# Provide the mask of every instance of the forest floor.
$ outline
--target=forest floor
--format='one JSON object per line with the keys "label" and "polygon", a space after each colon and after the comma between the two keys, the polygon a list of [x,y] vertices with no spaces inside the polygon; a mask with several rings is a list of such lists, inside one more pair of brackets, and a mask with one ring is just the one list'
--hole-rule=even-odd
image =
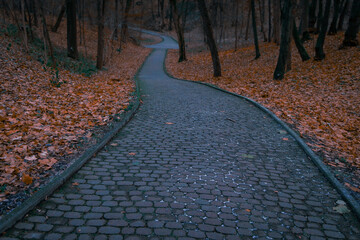
{"label": "forest floor", "polygon": [[[55,57],[59,66],[55,69],[45,64],[46,58],[42,48],[42,40],[36,39],[26,49],[16,33],[17,29],[12,25],[1,25],[0,30],[0,168],[0,215],[14,208],[54,175],[62,171],[78,156],[87,148],[98,141],[125,109],[132,100],[132,94],[135,88],[133,77],[151,50],[135,45],[130,39],[119,51],[119,41],[113,41],[107,38],[105,46],[105,65],[103,71],[97,71],[95,66],[97,39],[97,26],[87,26],[85,33],[86,47],[83,39],[79,46],[80,57],[78,61],[72,60],[66,56],[66,23],[63,23],[57,33],[50,32],[50,37],[55,49]],[[153,38],[142,37],[146,43],[153,42]],[[130,36],[133,40],[140,36]],[[41,35],[38,29],[37,36]],[[105,36],[111,36],[109,32]]]}
{"label": "forest floor", "polygon": [[[277,61],[279,48],[276,44],[264,43],[260,44],[261,57],[254,61],[255,51],[253,46],[242,48],[236,51],[232,50],[224,50],[219,52],[222,70],[222,77],[217,78],[213,77],[211,56],[209,52],[198,52],[189,50],[188,61],[178,63],[178,53],[174,50],[169,51],[166,63],[167,70],[175,77],[185,79],[210,83],[232,92],[237,93],[255,100],[268,108],[294,129],[333,171],[337,178],[360,200],[360,74],[360,47],[339,50],[343,37],[343,33],[333,36],[327,36],[324,49],[326,54],[325,60],[321,61],[310,60],[302,62],[294,46],[292,53],[292,70],[286,74],[285,80],[279,81],[273,80],[273,74]],[[310,56],[314,56],[315,36],[313,40],[308,41],[305,46]]]}

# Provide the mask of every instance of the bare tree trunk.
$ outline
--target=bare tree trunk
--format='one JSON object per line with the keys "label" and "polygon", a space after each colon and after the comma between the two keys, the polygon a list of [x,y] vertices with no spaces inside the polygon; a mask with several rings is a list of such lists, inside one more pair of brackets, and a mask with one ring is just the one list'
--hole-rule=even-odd
{"label": "bare tree trunk", "polygon": [[345,0],[345,1],[341,10],[341,12],[337,28],[337,30],[341,31],[343,27],[344,20],[346,15],[347,10],[349,6],[349,2],[350,2],[349,0]]}
{"label": "bare tree trunk", "polygon": [[28,5],[27,1],[25,1],[25,5],[28,18],[29,28],[30,37],[30,41],[32,41],[34,38],[32,27],[32,20],[33,20],[30,13],[29,3]]}
{"label": "bare tree trunk", "polygon": [[66,0],[67,21],[67,46],[68,56],[74,59],[78,59],[77,40],[77,29],[76,24],[77,26],[76,15],[76,0]]}
{"label": "bare tree trunk", "polygon": [[97,61],[96,68],[98,69],[102,69],[104,61],[104,19],[105,5],[105,1],[107,0],[97,0],[98,16],[98,36],[97,55]]}
{"label": "bare tree trunk", "polygon": [[263,35],[264,43],[265,41],[266,43],[267,39],[264,27],[265,15],[265,0],[259,0],[259,5],[260,21],[260,30]]}
{"label": "bare tree trunk", "polygon": [[272,22],[271,24],[272,21],[271,10],[271,0],[268,0],[268,42],[272,41],[271,40]]}
{"label": "bare tree trunk", "polygon": [[118,18],[119,10],[118,4],[118,0],[115,0],[115,13],[114,26],[113,39],[116,40],[118,39],[118,26],[119,22]]}
{"label": "bare tree trunk", "polygon": [[280,17],[281,9],[280,0],[274,0],[273,5],[273,41],[278,44],[280,44]]}
{"label": "bare tree trunk", "polygon": [[252,24],[254,40],[255,50],[256,48],[256,54],[255,59],[257,59],[261,56],[260,55],[258,40],[256,24],[256,19],[255,4],[254,0],[251,0],[252,17]]}
{"label": "bare tree trunk", "polygon": [[35,26],[37,27],[38,25],[37,15],[36,6],[36,1],[34,0],[30,0],[30,7],[33,13],[34,25]]}
{"label": "bare tree trunk", "polygon": [[318,0],[312,0],[310,5],[309,12],[309,26],[308,24],[310,32],[315,32],[314,27],[315,29],[316,17],[316,12],[317,4]]}
{"label": "bare tree trunk", "polygon": [[126,3],[124,17],[121,30],[121,42],[126,42],[126,40],[128,32],[128,24],[127,26],[128,17],[132,1],[133,0],[126,0]]}
{"label": "bare tree trunk", "polygon": [[349,21],[348,27],[345,33],[345,37],[343,42],[342,45],[345,46],[357,46],[359,45],[359,41],[357,39],[357,34],[359,30],[360,20],[360,1],[358,0],[354,0],[351,10],[351,13]]}
{"label": "bare tree trunk", "polygon": [[300,33],[298,34],[302,36],[302,41],[306,41],[312,39],[310,38],[309,27],[309,0],[302,0],[302,9],[301,24],[299,32]]}
{"label": "bare tree trunk", "polygon": [[23,40],[26,51],[28,50],[28,46],[27,33],[27,28],[25,22],[25,4],[24,0],[21,0],[21,12],[22,18],[23,34]]}
{"label": "bare tree trunk", "polygon": [[51,32],[57,32],[58,28],[60,25],[62,19],[65,13],[66,8],[66,4],[63,4],[62,6],[56,22],[54,26],[53,26],[51,30],[53,31]]}
{"label": "bare tree trunk", "polygon": [[290,51],[289,46],[290,46],[291,36],[291,31],[290,33],[292,21],[291,23],[292,16],[291,18],[292,10],[292,1],[289,0],[284,2],[283,19],[281,30],[281,39],[279,55],[277,64],[276,69],[275,69],[273,78],[276,80],[280,80],[284,78],[284,76],[286,69],[287,62],[289,58],[288,56]]}
{"label": "bare tree trunk", "polygon": [[326,0],[326,3],[324,15],[322,20],[320,32],[316,43],[315,50],[315,60],[322,60],[325,58],[325,54],[323,50],[323,46],[325,41],[325,37],[327,32],[329,17],[331,4],[331,0]]}
{"label": "bare tree trunk", "polygon": [[332,21],[330,25],[330,27],[328,33],[330,35],[335,35],[337,32],[337,21],[339,16],[340,6],[340,0],[334,0],[334,12]]}
{"label": "bare tree trunk", "polygon": [[323,0],[319,0],[319,5],[317,19],[316,33],[319,33],[321,31],[321,27],[323,18]]}
{"label": "bare tree trunk", "polygon": [[213,63],[214,75],[214,77],[218,77],[221,76],[221,67],[219,58],[216,44],[214,39],[213,32],[210,20],[206,6],[205,1],[203,0],[197,0],[199,9],[200,12],[203,20],[204,29],[207,37],[207,42],[210,49],[211,54]]}
{"label": "bare tree trunk", "polygon": [[[43,1],[40,1],[39,4],[40,11],[42,24],[43,35],[45,42],[45,55],[49,55],[51,59],[51,63],[54,68],[56,67],[56,61],[53,54],[53,49],[49,34],[47,28],[46,20],[43,7],[44,4]],[[48,54],[46,50],[46,49],[48,49]]]}
{"label": "bare tree trunk", "polygon": [[238,0],[235,0],[235,10],[236,8],[235,17],[235,47],[234,45],[235,51],[237,50],[238,40],[238,17],[239,7]]}
{"label": "bare tree trunk", "polygon": [[177,35],[178,39],[179,51],[179,62],[186,61],[186,52],[185,47],[184,32],[182,26],[181,28],[180,20],[180,16],[177,9],[176,0],[170,0],[170,4],[171,8],[172,8],[175,28]]}
{"label": "bare tree trunk", "polygon": [[299,34],[297,30],[296,23],[295,24],[295,20],[293,17],[292,35],[296,46],[299,53],[301,57],[302,61],[306,61],[310,59],[310,58],[300,39]]}
{"label": "bare tree trunk", "polygon": [[[249,27],[250,21],[251,7],[250,5],[252,4],[248,4],[248,10],[247,21],[246,25],[245,40],[249,39],[248,38]],[[250,3],[249,1],[248,3]]]}

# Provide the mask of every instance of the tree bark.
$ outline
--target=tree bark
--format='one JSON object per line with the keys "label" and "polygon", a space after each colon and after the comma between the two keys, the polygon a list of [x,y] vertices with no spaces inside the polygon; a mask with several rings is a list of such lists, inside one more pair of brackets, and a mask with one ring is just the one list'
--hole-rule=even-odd
{"label": "tree bark", "polygon": [[213,63],[214,75],[214,77],[218,77],[221,76],[221,67],[219,58],[216,44],[214,39],[213,32],[210,20],[206,6],[205,1],[203,0],[197,0],[200,13],[202,17],[204,28],[207,38],[207,43],[210,49],[211,54]]}
{"label": "tree bark", "polygon": [[76,10],[76,0],[66,0],[67,23],[67,48],[68,56],[74,59],[78,59],[77,40],[77,31]]}
{"label": "tree bark", "polygon": [[326,0],[325,10],[324,15],[322,19],[320,32],[316,43],[315,50],[315,60],[322,60],[325,58],[325,54],[323,48],[327,31],[329,19],[330,10],[331,4],[331,0]]}
{"label": "tree bark", "polygon": [[245,36],[245,40],[249,39],[248,38],[249,26],[250,22],[251,10],[251,4],[248,4],[248,9],[247,20],[246,27]]}
{"label": "tree bark", "polygon": [[351,13],[349,21],[348,27],[345,33],[345,37],[342,45],[345,46],[357,46],[359,45],[359,41],[357,39],[357,34],[359,30],[360,20],[360,0],[354,0],[351,10]]}
{"label": "tree bark", "polygon": [[291,22],[292,16],[292,1],[289,0],[284,2],[282,23],[281,30],[281,38],[279,55],[276,68],[274,72],[274,74],[273,78],[276,80],[280,80],[284,78],[287,62],[289,59],[288,55],[289,57],[290,49],[289,49],[291,38],[291,31],[290,33],[291,28],[292,20]]}
{"label": "tree bark", "polygon": [[267,40],[267,38],[264,27],[265,17],[265,0],[260,0],[259,3],[259,7],[260,23],[260,31],[263,35],[264,42],[268,41]]}
{"label": "tree bark", "polygon": [[180,23],[180,16],[177,9],[176,0],[170,0],[170,4],[173,12],[173,17],[175,28],[177,35],[178,39],[179,51],[179,62],[186,61],[186,53],[184,35],[184,31]]}
{"label": "tree bark", "polygon": [[340,7],[340,0],[334,0],[334,13],[332,21],[330,25],[330,27],[328,33],[330,35],[335,35],[337,32],[337,23],[339,15]]}
{"label": "tree bark", "polygon": [[239,11],[238,0],[235,0],[235,10],[236,8],[235,13],[235,47],[234,45],[235,51],[237,50],[238,38],[238,13]]}
{"label": "tree bark", "polygon": [[346,14],[349,4],[350,1],[349,0],[345,0],[345,1],[341,10],[341,12],[337,28],[338,31],[342,30],[344,21]]}
{"label": "tree bark", "polygon": [[118,39],[118,30],[119,21],[118,17],[119,13],[118,1],[120,0],[115,0],[115,13],[114,26],[113,39],[116,40]]}
{"label": "tree bark", "polygon": [[310,59],[310,58],[300,39],[299,34],[296,27],[295,19],[293,19],[292,34],[295,44],[299,53],[301,57],[302,61],[306,61]]}
{"label": "tree bark", "polygon": [[268,42],[272,41],[271,40],[272,22],[271,24],[272,19],[271,10],[271,0],[268,0]]}
{"label": "tree bark", "polygon": [[98,22],[98,36],[97,55],[97,61],[96,68],[98,69],[102,69],[104,60],[104,21],[105,1],[107,0],[97,0]]}
{"label": "tree bark", "polygon": [[25,22],[25,4],[24,0],[21,0],[21,10],[22,20],[22,24],[23,40],[26,51],[28,50],[28,46],[27,33],[27,28]]}
{"label": "tree bark", "polygon": [[274,0],[272,7],[273,7],[273,41],[278,44],[280,43],[280,27],[281,15],[280,17],[281,9],[280,0]]}
{"label": "tree bark", "polygon": [[65,13],[66,8],[66,4],[63,4],[62,6],[56,22],[54,26],[53,26],[51,30],[53,31],[51,32],[57,32],[58,28],[60,25],[62,19]]}
{"label": "tree bark", "polygon": [[318,12],[317,19],[316,29],[316,33],[319,33],[321,30],[322,21],[324,16],[323,15],[323,0],[319,0]]}
{"label": "tree bark", "polygon": [[255,59],[258,59],[260,56],[260,52],[259,48],[257,32],[256,23],[256,17],[255,8],[255,4],[254,0],[251,0],[252,17],[252,25],[254,38],[254,42],[256,53]]}

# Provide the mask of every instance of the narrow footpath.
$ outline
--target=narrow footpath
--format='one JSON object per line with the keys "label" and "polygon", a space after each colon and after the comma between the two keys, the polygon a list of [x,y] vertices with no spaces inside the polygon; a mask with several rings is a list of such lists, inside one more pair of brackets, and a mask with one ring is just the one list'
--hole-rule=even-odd
{"label": "narrow footpath", "polygon": [[170,78],[164,73],[163,66],[166,49],[176,47],[176,43],[165,36],[163,42],[153,46],[154,50],[144,64],[138,76],[143,103],[134,117],[103,150],[94,157],[62,187],[19,222],[0,239],[66,239],[226,239],[360,239],[359,223],[352,213],[340,214],[333,209],[342,198],[319,171],[295,141],[282,127],[266,114],[248,102],[232,95],[202,85]]}

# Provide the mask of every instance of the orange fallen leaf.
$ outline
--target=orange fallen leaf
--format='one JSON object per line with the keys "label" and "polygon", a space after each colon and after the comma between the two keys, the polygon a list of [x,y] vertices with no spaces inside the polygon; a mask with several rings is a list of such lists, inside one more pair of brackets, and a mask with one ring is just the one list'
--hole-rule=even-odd
{"label": "orange fallen leaf", "polygon": [[175,124],[171,122],[166,122],[165,124],[170,125]]}
{"label": "orange fallen leaf", "polygon": [[73,186],[78,186],[80,184],[77,182],[72,183]]}
{"label": "orange fallen leaf", "polygon": [[288,138],[283,138],[282,140],[286,141],[290,140]]}
{"label": "orange fallen leaf", "polygon": [[133,152],[129,152],[131,153],[127,153],[132,156],[136,155],[137,154]]}
{"label": "orange fallen leaf", "polygon": [[30,176],[26,174],[23,174],[22,179],[21,178],[22,182],[23,182],[28,185],[29,185],[33,182],[33,178]]}
{"label": "orange fallen leaf", "polygon": [[352,190],[352,191],[360,193],[360,189],[351,185],[352,184],[346,183],[345,182],[345,186]]}
{"label": "orange fallen leaf", "polygon": [[247,212],[251,212],[251,210],[249,209],[244,210]]}

